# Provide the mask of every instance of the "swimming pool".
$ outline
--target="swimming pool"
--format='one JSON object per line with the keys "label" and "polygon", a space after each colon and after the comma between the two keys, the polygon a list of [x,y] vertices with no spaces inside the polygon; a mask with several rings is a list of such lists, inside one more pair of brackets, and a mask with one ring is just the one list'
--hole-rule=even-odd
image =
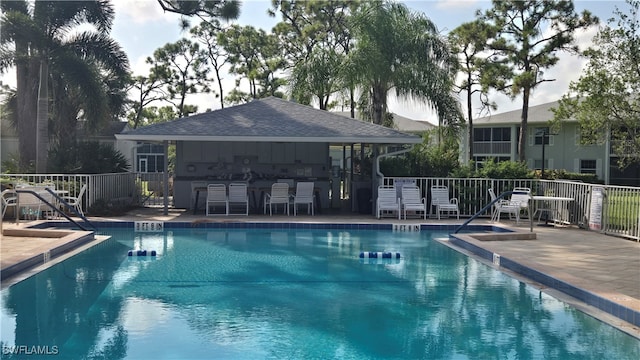
{"label": "swimming pool", "polygon": [[[492,268],[463,255],[434,240],[447,232],[398,232],[378,230],[306,229],[192,229],[168,229],[156,234],[117,229],[103,230],[113,238],[2,291],[1,321],[3,357],[18,351],[55,352],[63,358],[146,359],[263,358],[283,359],[369,359],[392,358],[404,359],[479,358],[640,359],[640,341]],[[365,251],[401,253],[401,259],[359,259],[359,254]],[[128,257],[127,251],[133,249],[157,250],[157,257]]]}

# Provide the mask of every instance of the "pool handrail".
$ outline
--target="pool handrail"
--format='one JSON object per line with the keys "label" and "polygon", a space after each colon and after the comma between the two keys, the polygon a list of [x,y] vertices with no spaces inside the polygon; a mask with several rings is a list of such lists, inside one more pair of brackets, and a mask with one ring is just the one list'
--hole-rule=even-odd
{"label": "pool handrail", "polygon": [[[522,193],[522,191],[505,191],[499,195],[480,210],[461,225],[456,228],[453,233],[457,233],[468,224],[473,220],[490,208],[497,202],[501,200],[506,196],[510,195],[514,193]],[[529,216],[530,220],[530,231],[533,232],[532,217],[533,216]]]}
{"label": "pool handrail", "polygon": [[[84,231],[89,231],[88,229],[77,222],[71,218],[65,213],[52,204],[35,191],[27,189],[18,189],[13,190],[17,193],[28,193],[32,194],[45,204],[50,208],[60,214],[64,217],[70,222],[74,224]],[[87,224],[94,229],[96,229],[94,225],[84,216],[78,212],[72,207],[63,199],[52,190],[49,188],[44,188],[44,190],[51,194],[53,197],[68,209],[72,211],[79,217]],[[17,212],[20,206],[18,196],[16,210]],[[19,222],[20,215],[16,213],[16,222]]]}

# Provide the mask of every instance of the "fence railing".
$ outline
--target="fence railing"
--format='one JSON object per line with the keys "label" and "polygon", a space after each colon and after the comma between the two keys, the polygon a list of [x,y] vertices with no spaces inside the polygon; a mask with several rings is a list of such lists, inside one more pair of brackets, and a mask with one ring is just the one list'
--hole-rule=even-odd
{"label": "fence railing", "polygon": [[[427,203],[431,204],[429,188],[434,185],[443,185],[449,187],[450,197],[459,199],[460,216],[471,216],[475,214],[491,201],[488,189],[493,188],[496,194],[512,190],[516,187],[529,187],[534,195],[541,195],[573,198],[566,208],[558,208],[554,215],[560,220],[587,229],[590,221],[591,192],[594,187],[604,188],[605,192],[604,203],[602,209],[602,217],[601,232],[607,234],[630,238],[640,241],[640,187],[632,187],[592,184],[572,181],[558,180],[512,179],[460,178],[425,178],[403,177],[386,177],[382,179],[382,186],[391,186],[395,184],[415,183],[421,189],[423,196],[427,198]],[[490,209],[480,216],[490,217]]]}
{"label": "fence railing", "polygon": [[[565,208],[560,209],[559,218],[579,227],[588,228],[590,220],[591,196],[594,187],[603,188],[605,194],[601,213],[602,219],[601,232],[608,234],[630,238],[640,241],[640,187],[632,187],[592,184],[570,181],[556,180],[516,179],[386,177],[382,179],[382,185],[389,186],[396,184],[415,183],[420,189],[430,205],[430,188],[434,185],[443,185],[449,187],[450,197],[458,198],[461,217],[474,215],[491,201],[488,189],[493,188],[496,194],[512,190],[516,187],[529,187],[533,194],[573,198],[574,200]],[[0,174],[0,178],[11,183],[40,184],[53,184],[57,190],[64,190],[71,196],[77,196],[83,184],[87,184],[87,189],[82,198],[83,211],[90,214],[89,208],[98,201],[104,201],[108,203],[122,203],[136,205],[162,205],[164,196],[164,173],[126,173],[86,175],[50,174]],[[489,211],[482,216],[489,217]],[[171,186],[169,186],[169,196],[171,196]]]}
{"label": "fence railing", "polygon": [[77,196],[82,186],[87,183],[87,189],[83,195],[81,201],[83,211],[90,214],[89,208],[100,201],[110,204],[144,205],[150,202],[162,202],[157,200],[163,196],[164,182],[164,173],[136,173],[128,172],[126,173],[95,174],[87,175],[51,174],[0,174],[0,179],[13,185],[24,184],[52,184],[56,190],[64,191],[70,196]]}

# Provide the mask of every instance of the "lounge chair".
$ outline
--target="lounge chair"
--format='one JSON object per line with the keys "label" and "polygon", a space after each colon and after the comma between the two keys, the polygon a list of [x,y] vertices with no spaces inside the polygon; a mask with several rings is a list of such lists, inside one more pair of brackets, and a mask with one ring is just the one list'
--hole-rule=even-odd
{"label": "lounge chair", "polygon": [[228,204],[229,208],[229,214],[231,213],[231,209],[234,204],[236,205],[238,204],[244,206],[245,211],[244,215],[248,215],[249,209],[249,200],[247,186],[245,183],[230,183],[229,186]]}
{"label": "lounge chair", "polygon": [[287,215],[289,215],[289,206],[290,202],[289,187],[289,183],[276,183],[272,184],[271,190],[271,194],[266,194],[263,211],[266,215],[266,209],[268,205],[270,215],[273,215],[273,205],[276,205],[276,211],[277,209],[277,204],[283,204]]}
{"label": "lounge chair", "polygon": [[[501,199],[494,203],[491,216],[491,221],[495,222],[500,220],[501,214],[504,213],[509,214],[510,220],[514,215],[517,223],[519,223],[520,205],[513,205],[509,200]],[[492,201],[496,200],[497,198],[493,189],[491,188],[488,190]]]}
{"label": "lounge chair", "polygon": [[427,214],[427,203],[425,198],[421,196],[420,188],[416,186],[402,186],[402,193],[401,202],[403,213],[405,221],[407,217],[407,211],[414,211],[418,213],[422,211],[425,221]]}
{"label": "lounge chair", "polygon": [[313,194],[314,186],[314,182],[298,182],[296,185],[296,192],[293,198],[293,203],[292,203],[294,210],[294,215],[297,215],[297,208],[299,204],[307,205],[307,214],[314,215],[314,199]]}
{"label": "lounge chair", "polygon": [[215,212],[216,205],[224,205],[225,209],[224,214],[216,214],[219,215],[229,215],[229,204],[227,195],[226,190],[226,184],[209,184],[207,187],[206,214],[206,216],[213,215],[217,215],[211,210],[212,206]]}
{"label": "lounge chair", "polygon": [[401,206],[399,197],[397,196],[396,187],[390,187],[378,186],[378,195],[376,203],[377,218],[381,218],[384,212],[393,212],[397,213],[398,219],[401,219]]}
{"label": "lounge chair", "polygon": [[457,216],[457,219],[459,219],[459,213],[458,200],[455,198],[449,198],[449,192],[448,187],[439,185],[435,185],[431,187],[431,210],[435,209],[437,219],[441,219],[441,214],[445,212],[448,214],[455,212]]}

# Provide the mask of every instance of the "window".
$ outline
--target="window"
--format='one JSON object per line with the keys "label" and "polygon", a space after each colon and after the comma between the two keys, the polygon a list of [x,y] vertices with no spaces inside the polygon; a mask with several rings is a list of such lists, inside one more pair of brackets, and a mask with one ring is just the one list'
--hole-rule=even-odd
{"label": "window", "polygon": [[474,128],[474,141],[491,141],[495,142],[500,141],[511,141],[511,129],[507,127],[501,127],[499,128]]}
{"label": "window", "polygon": [[553,136],[553,135],[549,134],[549,128],[547,127],[541,127],[543,128],[538,128],[534,129],[534,144],[537,145],[542,145],[544,140],[544,145],[548,145],[552,144],[551,138],[552,140]]}
{"label": "window", "polygon": [[492,140],[495,141],[511,141],[511,133],[510,128],[493,128],[492,131]]}
{"label": "window", "polygon": [[595,160],[580,160],[580,173],[587,174],[596,174],[597,166],[597,161]]}
{"label": "window", "polygon": [[473,147],[474,153],[483,154],[509,154],[511,149],[511,129],[508,127],[499,127],[495,128],[474,128],[474,142]]}
{"label": "window", "polygon": [[137,171],[145,173],[162,172],[164,171],[164,149],[163,145],[153,144],[142,144],[137,148],[137,152],[136,157],[138,167]]}
{"label": "window", "polygon": [[491,141],[491,135],[492,129],[490,128],[475,128],[473,129],[474,133],[474,141]]}

